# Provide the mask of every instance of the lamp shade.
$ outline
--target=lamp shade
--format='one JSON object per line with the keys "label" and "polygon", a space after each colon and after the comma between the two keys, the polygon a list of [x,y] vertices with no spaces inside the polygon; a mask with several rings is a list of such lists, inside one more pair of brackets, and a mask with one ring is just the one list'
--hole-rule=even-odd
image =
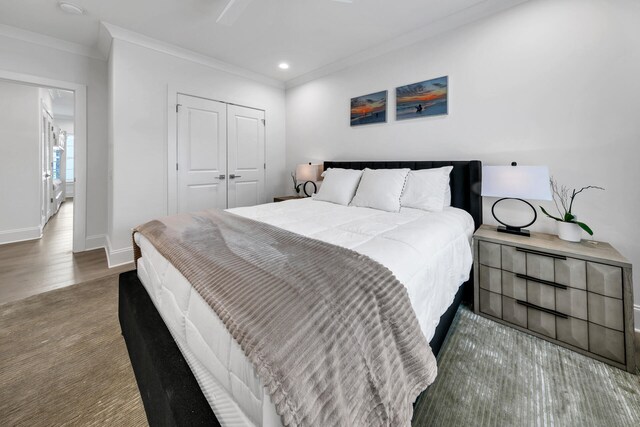
{"label": "lamp shade", "polygon": [[301,181],[316,181],[320,180],[321,171],[322,167],[320,164],[314,164],[308,163],[306,164],[299,164],[296,168],[296,180]]}
{"label": "lamp shade", "polygon": [[482,196],[493,197],[500,197],[536,200],[551,200],[551,195],[550,188],[548,167],[544,166],[483,166],[482,171]]}

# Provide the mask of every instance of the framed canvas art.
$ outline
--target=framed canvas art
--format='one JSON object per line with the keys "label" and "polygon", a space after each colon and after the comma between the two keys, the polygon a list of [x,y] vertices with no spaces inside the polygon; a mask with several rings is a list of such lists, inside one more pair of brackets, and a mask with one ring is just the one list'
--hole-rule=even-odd
{"label": "framed canvas art", "polygon": [[351,126],[357,126],[366,124],[381,123],[386,122],[387,96],[387,91],[383,91],[374,93],[353,98],[351,98],[350,119]]}
{"label": "framed canvas art", "polygon": [[396,120],[403,120],[431,116],[444,115],[448,114],[448,76],[437,78],[407,85],[396,88]]}

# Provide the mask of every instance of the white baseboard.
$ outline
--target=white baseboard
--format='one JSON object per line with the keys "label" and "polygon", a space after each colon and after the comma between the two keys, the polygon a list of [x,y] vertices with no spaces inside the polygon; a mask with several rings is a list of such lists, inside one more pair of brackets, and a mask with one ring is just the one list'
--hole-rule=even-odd
{"label": "white baseboard", "polygon": [[105,250],[106,252],[108,263],[109,268],[111,268],[130,263],[133,263],[134,254],[133,253],[133,248],[129,247],[120,249],[113,249],[108,234],[105,238],[106,242]]}
{"label": "white baseboard", "polygon": [[17,242],[38,239],[42,237],[42,229],[39,225],[35,227],[33,227],[4,231],[0,231],[0,244],[4,244]]}
{"label": "white baseboard", "polygon": [[85,250],[91,250],[95,249],[104,248],[106,247],[106,236],[103,234],[99,235],[97,235],[87,236],[85,240]]}

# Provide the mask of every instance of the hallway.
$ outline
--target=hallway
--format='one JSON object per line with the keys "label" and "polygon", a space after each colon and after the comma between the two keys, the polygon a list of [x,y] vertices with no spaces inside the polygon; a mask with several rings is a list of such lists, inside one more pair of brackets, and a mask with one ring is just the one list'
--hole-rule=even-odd
{"label": "hallway", "polygon": [[51,218],[44,231],[44,235],[41,239],[29,241],[0,245],[0,304],[18,300],[40,293],[97,278],[133,269],[133,263],[111,269],[108,268],[105,252],[102,248],[76,254],[72,253],[73,227],[73,200],[69,199],[62,204],[58,213]]}

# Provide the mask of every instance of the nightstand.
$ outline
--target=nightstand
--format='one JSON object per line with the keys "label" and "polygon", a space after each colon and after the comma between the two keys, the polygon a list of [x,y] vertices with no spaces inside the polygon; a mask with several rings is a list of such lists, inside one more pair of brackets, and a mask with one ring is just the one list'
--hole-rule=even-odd
{"label": "nightstand", "polygon": [[301,196],[277,196],[279,197],[274,197],[273,201],[276,202],[281,202],[289,200],[293,200],[305,198]]}
{"label": "nightstand", "polygon": [[632,265],[608,243],[584,241],[577,243],[564,242],[554,235],[533,232],[530,237],[526,237],[497,232],[495,227],[483,225],[475,233],[473,239],[474,263],[474,311],[483,316],[634,373],[636,365],[634,344]]}

